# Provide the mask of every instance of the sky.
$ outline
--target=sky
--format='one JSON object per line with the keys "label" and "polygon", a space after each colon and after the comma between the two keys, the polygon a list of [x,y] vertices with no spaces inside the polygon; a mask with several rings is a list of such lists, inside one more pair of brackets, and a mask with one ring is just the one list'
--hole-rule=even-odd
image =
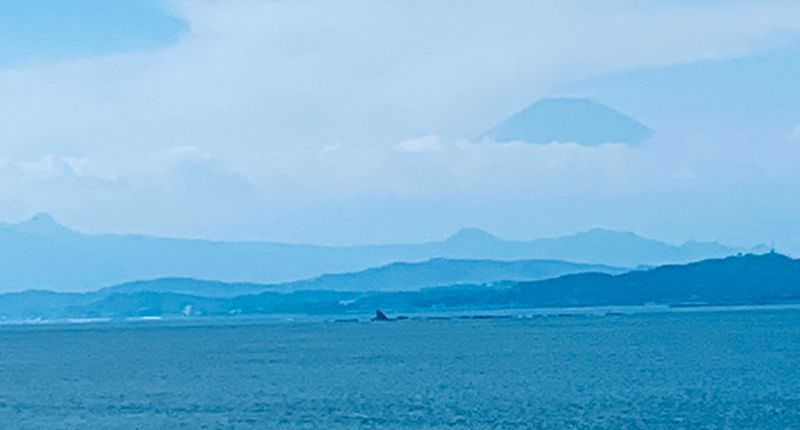
{"label": "sky", "polygon": [[[81,231],[154,234],[175,237],[343,244],[410,242],[440,239],[464,226],[479,227],[511,240],[550,237],[598,227],[630,231],[676,244],[688,240],[717,240],[738,246],[774,242],[779,249],[800,255],[800,7],[791,1],[467,1],[175,0],[31,0],[0,3],[0,220],[17,221],[42,211]],[[581,97],[599,101],[645,123],[654,135],[640,145],[610,144],[593,147],[573,143],[477,142],[471,139],[533,102],[548,97]]]}

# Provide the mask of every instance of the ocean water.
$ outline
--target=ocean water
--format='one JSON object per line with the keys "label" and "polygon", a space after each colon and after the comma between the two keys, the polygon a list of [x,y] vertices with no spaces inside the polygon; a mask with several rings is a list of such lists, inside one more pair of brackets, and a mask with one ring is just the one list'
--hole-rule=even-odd
{"label": "ocean water", "polygon": [[282,322],[249,322],[193,324],[146,323],[0,327],[0,429],[136,429],[401,428],[676,429],[777,429],[800,428],[800,310],[754,310],[732,312],[686,312],[597,317],[548,317],[500,320],[411,320],[386,323]]}

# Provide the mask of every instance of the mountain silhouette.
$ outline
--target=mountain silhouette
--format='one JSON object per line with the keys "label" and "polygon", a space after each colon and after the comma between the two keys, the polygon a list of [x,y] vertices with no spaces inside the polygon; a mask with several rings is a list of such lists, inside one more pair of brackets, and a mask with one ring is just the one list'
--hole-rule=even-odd
{"label": "mountain silhouette", "polygon": [[535,144],[546,144],[556,142],[570,142],[590,146],[595,146],[607,143],[637,144],[643,141],[653,133],[650,129],[633,118],[596,101],[578,98],[554,98],[541,100],[529,106],[493,127],[478,139],[498,142],[520,141]]}
{"label": "mountain silhouette", "polygon": [[422,262],[437,258],[479,260],[559,260],[579,263],[633,268],[638,266],[688,262],[705,258],[726,256],[749,250],[729,247],[713,243],[676,246],[643,238],[631,233],[597,230],[557,238],[526,241],[505,240],[478,229],[464,229],[444,240],[416,244],[348,246],[339,247],[265,242],[235,242],[177,239],[131,235],[90,235],[71,230],[45,215],[38,215],[30,220],[21,223],[0,225],[0,261],[5,262],[0,277],[0,292],[18,291],[34,289],[61,291],[92,291],[107,286],[146,279],[169,278],[213,279],[223,282],[269,284],[290,282],[317,277],[325,274],[356,272],[397,262]]}
{"label": "mountain silhouette", "polygon": [[37,213],[29,219],[17,224],[13,225],[13,229],[19,232],[28,234],[51,237],[64,237],[73,236],[78,233],[60,224],[50,215],[46,213]]}

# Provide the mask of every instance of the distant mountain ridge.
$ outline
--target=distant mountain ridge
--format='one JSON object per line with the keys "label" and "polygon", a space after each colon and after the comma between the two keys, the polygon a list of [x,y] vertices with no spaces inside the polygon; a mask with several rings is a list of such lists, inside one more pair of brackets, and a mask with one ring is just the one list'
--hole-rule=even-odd
{"label": "distant mountain ridge", "polygon": [[513,260],[509,261],[489,260],[464,260],[441,258],[436,258],[423,262],[409,263],[403,262],[395,263],[354,273],[336,274],[327,274],[313,279],[293,282],[280,285],[285,289],[293,291],[304,290],[369,291],[413,291],[421,288],[462,284],[479,284],[506,281],[541,280],[569,274],[587,272],[610,273],[625,273],[626,269],[594,264],[584,264],[553,260]]}
{"label": "distant mountain ridge", "polygon": [[130,282],[100,289],[97,293],[104,295],[115,293],[160,292],[212,297],[227,297],[265,292],[289,292],[307,290],[353,291],[357,292],[374,291],[412,291],[427,287],[462,284],[489,283],[503,281],[515,281],[538,280],[582,272],[623,273],[628,270],[602,265],[582,264],[551,260],[519,260],[509,261],[487,260],[461,260],[437,258],[428,261],[411,263],[400,262],[356,272],[328,274],[313,278],[285,283],[268,284],[248,283],[234,283],[186,278],[163,278]]}
{"label": "distant mountain ridge", "polygon": [[800,301],[800,261],[775,253],[740,256],[700,261],[684,265],[665,265],[645,271],[636,271],[614,275],[595,273],[574,274],[540,281],[519,283],[508,291],[514,302],[538,306],[634,305],[650,303],[714,303],[753,304],[771,302]]}
{"label": "distant mountain ridge", "polygon": [[494,288],[471,286],[429,289],[414,294],[392,293],[368,296],[353,302],[352,306],[366,310],[375,307],[395,311],[532,308],[591,307],[606,306],[632,306],[652,304],[683,306],[720,305],[746,305],[788,303],[800,304],[800,261],[777,253],[757,254],[706,260],[682,265],[666,265],[651,269],[614,275],[599,273],[582,273],[538,281],[510,283]]}
{"label": "distant mountain ridge", "polygon": [[144,279],[165,278],[194,278],[245,283],[283,283],[315,277],[330,273],[353,272],[397,262],[419,262],[437,258],[501,260],[549,259],[621,267],[684,262],[750,251],[712,243],[675,246],[643,238],[630,233],[595,230],[559,238],[524,241],[503,240],[479,229],[464,229],[445,240],[417,244],[349,246],[339,247],[258,242],[226,242],[127,235],[86,235],[64,227],[48,216],[41,214],[24,223],[0,225],[0,261],[4,262],[0,275],[0,292],[38,289],[60,291],[91,291],[107,286]]}

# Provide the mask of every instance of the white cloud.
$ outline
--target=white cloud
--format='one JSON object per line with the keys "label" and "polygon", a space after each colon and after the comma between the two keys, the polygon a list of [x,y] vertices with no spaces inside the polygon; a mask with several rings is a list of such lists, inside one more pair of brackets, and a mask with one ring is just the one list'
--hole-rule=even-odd
{"label": "white cloud", "polygon": [[23,180],[40,180],[53,179],[65,175],[69,175],[80,178],[95,178],[99,175],[92,170],[88,157],[81,157],[67,156],[55,154],[46,154],[36,159],[30,160],[22,160],[14,162],[13,164]]}
{"label": "white cloud", "polygon": [[207,160],[212,158],[212,154],[208,151],[192,145],[183,145],[179,146],[174,146],[167,149],[166,153],[174,157],[182,159],[196,159]]}
{"label": "white cloud", "polygon": [[407,140],[399,144],[398,147],[401,151],[414,153],[421,152],[437,151],[442,149],[441,139],[439,136],[431,135],[418,138]]}
{"label": "white cloud", "polygon": [[320,153],[321,157],[329,154],[334,153],[342,149],[342,144],[338,142],[337,143],[327,144],[322,146]]}

